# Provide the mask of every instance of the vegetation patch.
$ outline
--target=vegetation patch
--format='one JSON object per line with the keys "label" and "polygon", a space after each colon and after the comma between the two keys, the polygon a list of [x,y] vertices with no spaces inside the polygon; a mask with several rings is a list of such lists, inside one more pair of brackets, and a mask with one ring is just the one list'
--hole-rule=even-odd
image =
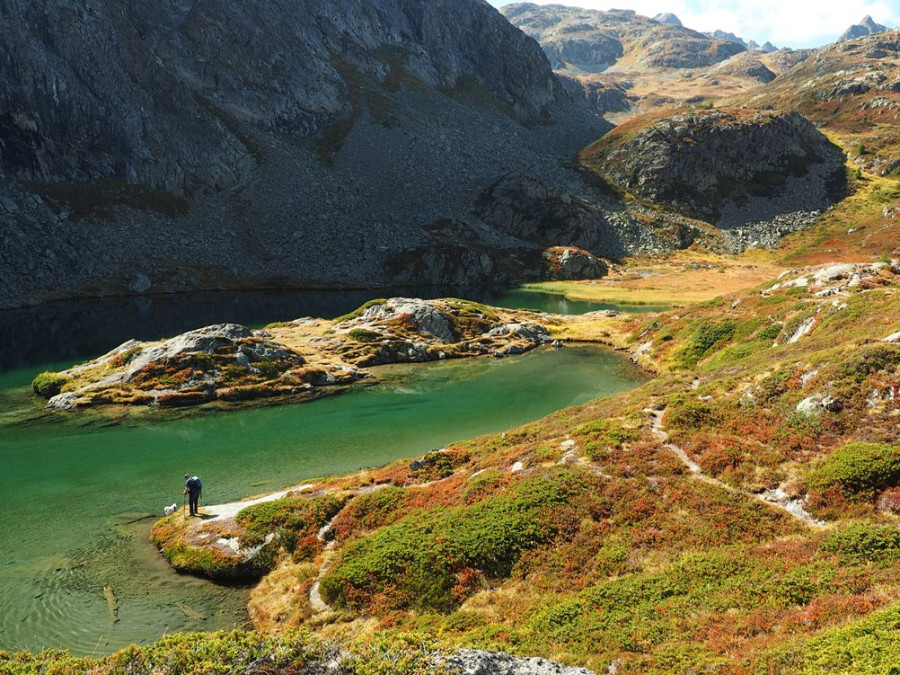
{"label": "vegetation patch", "polygon": [[567,495],[563,487],[541,479],[521,482],[507,494],[468,506],[419,512],[373,534],[347,544],[338,565],[322,582],[321,590],[327,602],[360,610],[371,605],[401,609],[410,608],[446,612],[451,610],[477,587],[480,577],[500,579],[508,577],[524,552],[548,541],[557,530],[545,511],[566,502]]}
{"label": "vegetation patch", "polygon": [[809,480],[810,486],[820,492],[837,489],[846,495],[871,500],[882,490],[900,484],[900,446],[891,446],[872,443],[850,443],[836,450],[811,471]]}
{"label": "vegetation patch", "polygon": [[822,550],[842,555],[856,560],[875,561],[891,561],[900,559],[900,530],[893,526],[887,525],[878,526],[865,523],[856,523],[843,530],[831,534],[823,540],[821,546]]}
{"label": "vegetation patch", "polygon": [[253,505],[242,510],[236,517],[237,523],[245,528],[240,537],[241,547],[251,547],[263,545],[270,534],[274,534],[286,551],[292,554],[296,561],[309,559],[322,550],[322,544],[317,538],[317,532],[346,504],[346,498],[330,494],[319,497],[289,497]]}
{"label": "vegetation patch", "polygon": [[734,337],[736,325],[732,320],[719,323],[703,323],[699,325],[682,355],[681,362],[684,367],[689,368],[693,367],[702,359],[723,343]]}
{"label": "vegetation patch", "polygon": [[43,372],[36,376],[32,382],[32,389],[38,395],[48,399],[59,394],[64,386],[72,382],[72,378],[59,373],[49,372]]}

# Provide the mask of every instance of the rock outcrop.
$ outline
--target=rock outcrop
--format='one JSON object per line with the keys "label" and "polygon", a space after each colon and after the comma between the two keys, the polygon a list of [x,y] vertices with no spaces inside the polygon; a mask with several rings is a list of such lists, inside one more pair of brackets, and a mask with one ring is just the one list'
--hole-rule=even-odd
{"label": "rock outcrop", "polygon": [[[436,221],[467,219],[472,199],[505,172],[540,173],[547,181],[564,184],[578,179],[559,162],[610,127],[589,110],[582,93],[554,76],[540,48],[482,0],[377,0],[355,5],[336,0],[150,3],[124,4],[104,0],[0,2],[0,166],[0,307],[66,296],[321,284],[362,286],[398,280],[389,261],[401,251],[440,249],[439,234],[425,228]],[[485,282],[493,270],[483,266],[443,276],[440,266],[432,266],[427,283]],[[479,244],[500,252],[523,244],[482,229]]]}
{"label": "rock outcrop", "polygon": [[680,20],[675,14],[670,12],[664,13],[659,13],[653,17],[653,20],[660,23],[664,23],[673,25],[678,26],[683,26],[683,24]]}
{"label": "rock outcrop", "polygon": [[469,649],[461,650],[446,658],[445,663],[451,668],[451,672],[455,672],[461,675],[594,675],[593,671],[583,668],[569,667],[541,658],[518,658],[502,652],[495,652]]}
{"label": "rock outcrop", "polygon": [[635,120],[604,138],[588,153],[589,163],[623,189],[692,217],[704,220],[723,228],[732,228],[792,213],[821,210],[841,198],[845,189],[844,154],[807,120],[797,114],[780,114],[733,109],[725,111],[690,112],[642,123]]}

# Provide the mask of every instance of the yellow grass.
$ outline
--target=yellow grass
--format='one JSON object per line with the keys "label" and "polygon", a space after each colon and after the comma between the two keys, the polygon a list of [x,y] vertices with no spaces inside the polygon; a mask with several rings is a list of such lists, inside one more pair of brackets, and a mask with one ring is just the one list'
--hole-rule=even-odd
{"label": "yellow grass", "polygon": [[539,291],[564,295],[569,299],[620,304],[686,306],[757,286],[778,276],[783,269],[771,252],[754,250],[739,256],[718,255],[691,251],[683,251],[651,259],[630,259],[627,267],[604,279],[592,281],[558,281],[529,284],[525,288]]}

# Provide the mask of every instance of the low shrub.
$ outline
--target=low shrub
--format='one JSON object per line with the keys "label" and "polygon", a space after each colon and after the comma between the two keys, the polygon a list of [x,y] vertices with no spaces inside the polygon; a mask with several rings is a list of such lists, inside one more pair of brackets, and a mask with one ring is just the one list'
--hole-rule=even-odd
{"label": "low shrub", "polygon": [[70,377],[60,374],[61,373],[47,372],[43,372],[36,376],[32,382],[32,388],[36,394],[48,399],[59,394],[63,386],[72,381]]}
{"label": "low shrub", "polygon": [[878,491],[900,484],[900,446],[890,446],[872,443],[851,443],[838,449],[824,460],[811,472],[809,480],[810,487],[820,492],[833,488],[838,488],[848,495],[873,499]]}
{"label": "low shrub", "polygon": [[314,535],[323,526],[342,508],[346,500],[333,494],[313,498],[299,497],[288,497],[247,507],[238,513],[236,517],[237,522],[246,528],[240,539],[241,545],[245,547],[262,545],[269,534],[274,533],[279,536],[288,552],[294,552],[301,541],[310,535]]}
{"label": "low shrub", "polygon": [[852,559],[874,561],[900,559],[900,530],[893,526],[875,526],[865,523],[853,524],[845,530],[833,533],[824,538],[821,544],[822,550],[843,555]]}
{"label": "low shrub", "polygon": [[374,342],[380,339],[381,335],[374,331],[366,329],[354,329],[348,332],[349,337],[354,340],[365,343]]}
{"label": "low shrub", "polygon": [[731,339],[735,335],[736,325],[734,321],[726,321],[717,324],[705,322],[696,329],[690,341],[681,356],[681,364],[685,367],[693,367],[704,357],[713,351],[718,345]]}
{"label": "low shrub", "polygon": [[413,608],[443,612],[452,611],[473,589],[469,587],[483,574],[492,578],[506,578],[525,551],[545,543],[556,531],[545,511],[566,502],[567,494],[559,483],[542,478],[523,482],[511,489],[510,493],[467,506],[418,512],[368,536],[345,545],[341,560],[322,581],[321,590],[326,602],[361,609],[373,604],[398,609]]}

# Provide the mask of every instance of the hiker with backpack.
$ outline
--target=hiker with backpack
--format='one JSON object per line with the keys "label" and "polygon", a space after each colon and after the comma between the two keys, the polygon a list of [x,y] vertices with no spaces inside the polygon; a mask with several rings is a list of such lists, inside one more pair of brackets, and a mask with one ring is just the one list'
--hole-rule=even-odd
{"label": "hiker with backpack", "polygon": [[199,500],[202,494],[202,484],[200,479],[196,476],[191,477],[190,474],[185,474],[185,483],[184,494],[188,495],[189,499],[190,511],[190,516],[199,516]]}

